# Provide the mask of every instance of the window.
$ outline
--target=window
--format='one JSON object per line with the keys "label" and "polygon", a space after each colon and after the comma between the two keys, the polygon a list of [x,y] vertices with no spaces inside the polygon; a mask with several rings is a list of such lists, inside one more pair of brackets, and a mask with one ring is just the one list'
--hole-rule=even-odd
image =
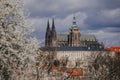
{"label": "window", "polygon": [[90,50],[90,47],[88,47],[88,50]]}

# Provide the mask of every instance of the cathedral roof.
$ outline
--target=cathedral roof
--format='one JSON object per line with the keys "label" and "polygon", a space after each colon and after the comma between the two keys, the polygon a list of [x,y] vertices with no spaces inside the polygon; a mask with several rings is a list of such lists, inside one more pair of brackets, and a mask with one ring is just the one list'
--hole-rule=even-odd
{"label": "cathedral roof", "polygon": [[95,36],[93,35],[81,35],[80,37],[80,41],[97,41]]}
{"label": "cathedral roof", "polygon": [[[97,41],[95,36],[93,35],[81,35],[80,37],[80,41]],[[59,42],[64,41],[68,41],[68,34],[57,34],[57,41],[61,41]]]}
{"label": "cathedral roof", "polygon": [[68,41],[68,34],[57,34],[57,41]]}

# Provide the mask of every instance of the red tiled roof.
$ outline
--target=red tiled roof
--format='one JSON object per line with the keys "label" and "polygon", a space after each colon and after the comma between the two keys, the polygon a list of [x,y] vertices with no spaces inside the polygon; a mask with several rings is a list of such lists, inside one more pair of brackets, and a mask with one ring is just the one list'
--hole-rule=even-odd
{"label": "red tiled roof", "polygon": [[55,66],[52,66],[52,70],[54,71],[58,71],[59,68]]}
{"label": "red tiled roof", "polygon": [[111,46],[113,47],[106,48],[106,50],[111,51],[118,53],[120,53],[120,47],[118,46],[113,46],[115,47]]}
{"label": "red tiled roof", "polygon": [[74,69],[70,68],[65,71],[72,76],[83,76],[83,69],[79,68],[81,69]]}

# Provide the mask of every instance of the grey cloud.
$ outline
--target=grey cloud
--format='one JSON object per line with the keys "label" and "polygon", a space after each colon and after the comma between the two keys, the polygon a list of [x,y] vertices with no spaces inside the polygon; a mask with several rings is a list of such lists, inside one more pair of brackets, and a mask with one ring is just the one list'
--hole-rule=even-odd
{"label": "grey cloud", "polygon": [[58,15],[56,16],[62,15],[60,16],[64,15],[68,15],[66,14],[70,13],[68,14],[76,12],[80,10],[84,10],[87,9],[85,10],[89,9],[87,10],[92,9],[96,10],[101,9],[112,9],[110,8],[114,9],[119,7],[120,5],[120,0],[89,0],[91,1],[87,0],[25,0],[26,6],[26,7],[30,9],[31,15],[32,16],[49,16],[47,15],[51,16]]}
{"label": "grey cloud", "polygon": [[24,2],[26,3],[26,7],[30,9],[31,11],[31,16],[42,16],[40,15],[44,16],[48,16],[47,15],[51,16],[56,15],[67,15],[69,13],[75,13],[73,12],[83,8],[91,6],[95,6],[97,4],[96,1],[97,0],[91,0],[92,3],[88,2],[88,0],[83,0],[85,1],[81,0],[58,0],[60,1],[56,0],[31,0],[27,2],[27,0]]}
{"label": "grey cloud", "polygon": [[120,0],[98,0],[99,3],[103,5],[101,7],[105,9],[114,9],[120,7]]}
{"label": "grey cloud", "polygon": [[82,12],[86,14],[87,14],[88,18],[85,20],[85,24],[90,26],[88,27],[92,29],[94,29],[92,28],[96,29],[98,25],[102,27],[109,26],[108,24],[112,25],[113,26],[120,25],[120,17],[119,19],[120,15],[120,7],[119,9],[120,4],[120,0],[90,0],[92,1],[86,0],[58,0],[60,1],[56,0],[28,0],[24,1],[26,2],[26,6],[30,11],[31,14],[30,17],[54,17],[66,19],[64,18],[74,13]]}
{"label": "grey cloud", "polygon": [[120,22],[119,24],[120,20],[120,8],[118,8],[116,9],[106,10],[94,11],[92,15],[92,13],[87,13],[88,18],[85,20],[85,24],[88,24],[89,26],[89,28],[94,29],[101,29],[105,27],[116,27],[120,28]]}

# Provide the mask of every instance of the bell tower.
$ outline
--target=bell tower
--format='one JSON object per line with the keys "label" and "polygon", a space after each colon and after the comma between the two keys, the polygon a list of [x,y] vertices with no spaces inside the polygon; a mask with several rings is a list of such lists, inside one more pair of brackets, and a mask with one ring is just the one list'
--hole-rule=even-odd
{"label": "bell tower", "polygon": [[74,15],[72,25],[69,31],[69,46],[76,47],[80,46],[80,31],[77,25],[76,21],[76,17]]}

